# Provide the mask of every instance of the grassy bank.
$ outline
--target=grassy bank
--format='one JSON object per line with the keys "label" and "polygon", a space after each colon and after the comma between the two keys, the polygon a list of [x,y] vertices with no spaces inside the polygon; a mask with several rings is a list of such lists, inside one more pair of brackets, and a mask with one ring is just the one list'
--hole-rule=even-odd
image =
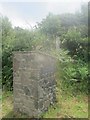
{"label": "grassy bank", "polygon": [[[43,118],[88,118],[88,99],[86,95],[79,95],[75,97],[68,95],[62,94],[61,90],[60,92],[59,90],[57,93],[57,103],[53,106],[51,106],[47,112],[43,115]],[[14,116],[13,109],[13,93],[11,92],[3,92],[2,107],[2,113],[3,117],[9,118],[18,117],[23,117],[21,118],[26,117],[19,114],[15,115]]]}

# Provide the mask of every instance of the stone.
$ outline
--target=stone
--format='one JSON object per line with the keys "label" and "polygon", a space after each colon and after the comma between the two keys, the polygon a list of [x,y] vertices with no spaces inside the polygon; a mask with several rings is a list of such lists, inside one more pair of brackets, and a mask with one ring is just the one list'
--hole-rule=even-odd
{"label": "stone", "polygon": [[56,98],[55,91],[56,82],[55,81],[56,63],[56,59],[53,57],[44,53],[38,52],[27,52],[23,51],[25,52],[14,52],[13,63],[13,81],[14,99],[14,109],[15,113],[17,111],[22,113],[23,114],[27,114],[30,118],[33,117],[38,117],[44,112],[47,110],[51,103],[54,103]]}

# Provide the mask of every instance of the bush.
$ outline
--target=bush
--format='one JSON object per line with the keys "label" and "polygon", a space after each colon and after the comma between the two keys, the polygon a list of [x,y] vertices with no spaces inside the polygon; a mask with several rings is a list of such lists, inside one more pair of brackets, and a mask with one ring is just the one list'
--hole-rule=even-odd
{"label": "bush", "polygon": [[[64,90],[65,92],[69,91],[67,92],[72,92],[73,94],[84,93],[88,93],[88,80],[89,76],[88,69],[88,64],[84,62],[81,60],[75,60],[71,58],[71,57],[67,55],[68,53],[64,51],[65,52],[61,52],[59,53],[58,51],[58,58],[60,58],[58,62],[57,68],[58,70],[57,79],[61,81],[61,83],[62,87],[61,85],[62,90]],[[63,55],[60,55],[61,54]]]}

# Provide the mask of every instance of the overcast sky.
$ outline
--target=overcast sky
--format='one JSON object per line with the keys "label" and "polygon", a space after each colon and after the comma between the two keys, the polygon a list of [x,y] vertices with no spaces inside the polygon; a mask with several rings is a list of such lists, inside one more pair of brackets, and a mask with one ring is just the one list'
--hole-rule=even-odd
{"label": "overcast sky", "polygon": [[34,2],[30,1],[23,2],[25,1],[19,2],[19,0],[18,0],[18,2],[17,2],[13,0],[13,2],[10,2],[10,0],[9,1],[3,0],[3,3],[1,0],[0,5],[0,12],[3,16],[7,16],[11,22],[13,26],[18,26],[24,28],[30,28],[30,26],[33,26],[37,23],[35,22],[39,22],[48,15],[49,11],[50,12],[54,14],[58,14],[70,12],[68,13],[74,13],[76,11],[80,10],[81,3],[82,5],[84,2],[88,2],[90,0],[67,0],[66,2],[63,0],[58,0],[60,1],[55,0],[54,2],[54,0],[51,2],[47,2],[47,0],[46,1],[45,3],[44,0],[42,2],[38,1],[33,0],[35,1]]}

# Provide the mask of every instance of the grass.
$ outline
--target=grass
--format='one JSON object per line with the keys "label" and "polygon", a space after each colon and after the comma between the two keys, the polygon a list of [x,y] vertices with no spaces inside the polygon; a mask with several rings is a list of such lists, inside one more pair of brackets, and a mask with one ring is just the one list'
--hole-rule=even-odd
{"label": "grass", "polygon": [[[13,92],[9,91],[4,91],[2,95],[2,117],[5,118],[26,118],[26,115],[23,115],[19,113],[14,113],[13,106]],[[1,117],[1,116],[0,115],[0,117]]]}
{"label": "grass", "polygon": [[13,96],[12,92],[8,91],[6,92],[5,90],[2,95],[2,116],[8,118],[12,118],[13,116],[12,112],[13,114]]}
{"label": "grass", "polygon": [[[64,92],[62,92],[59,88],[58,86],[56,91],[57,95],[57,101],[55,105],[50,107],[49,108],[47,112],[43,114],[43,118],[88,118],[88,97],[85,95],[80,95],[74,96],[70,94],[68,94]],[[6,118],[20,118],[27,117],[20,114],[16,114],[16,116],[13,111],[13,96],[12,92],[8,92],[10,91],[6,92],[3,92],[2,103],[2,116]]]}
{"label": "grass", "polygon": [[64,95],[66,96],[62,95],[62,97],[59,97],[58,101],[59,100],[56,105],[49,108],[48,112],[44,114],[44,118],[88,118],[88,105],[87,98],[86,96],[82,96],[82,101],[80,98],[81,96],[79,95],[76,97],[70,96]]}
{"label": "grass", "polygon": [[2,93],[1,95],[2,91],[0,89],[0,118],[2,118]]}
{"label": "grass", "polygon": [[72,93],[65,90],[66,91],[62,91],[60,88],[60,83],[58,83],[58,85],[56,89],[57,101],[57,103],[53,106],[52,106],[49,108],[48,112],[45,113],[43,117],[46,118],[88,118],[88,96],[85,94],[81,94],[74,96]]}

